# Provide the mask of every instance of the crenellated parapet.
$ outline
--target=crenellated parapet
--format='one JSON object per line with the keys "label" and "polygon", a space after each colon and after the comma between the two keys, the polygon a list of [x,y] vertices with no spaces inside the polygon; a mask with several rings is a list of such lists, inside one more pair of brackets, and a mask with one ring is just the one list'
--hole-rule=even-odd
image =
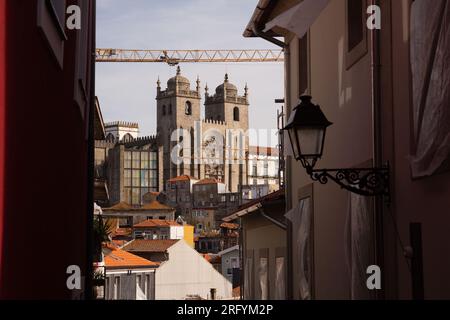
{"label": "crenellated parapet", "polygon": [[218,125],[227,126],[227,122],[219,120],[209,119],[203,119],[202,122],[207,124],[211,124]]}
{"label": "crenellated parapet", "polygon": [[139,128],[139,124],[134,122],[118,121],[113,122],[105,123],[105,128],[118,127],[130,128],[137,129]]}

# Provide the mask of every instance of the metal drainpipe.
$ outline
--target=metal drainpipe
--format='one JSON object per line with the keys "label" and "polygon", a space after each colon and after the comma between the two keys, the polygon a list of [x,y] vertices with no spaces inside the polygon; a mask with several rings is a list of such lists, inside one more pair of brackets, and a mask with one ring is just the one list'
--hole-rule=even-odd
{"label": "metal drainpipe", "polygon": [[[371,60],[372,94],[372,107],[373,131],[373,160],[375,168],[383,166],[382,139],[381,116],[381,79],[380,75],[381,69],[380,38],[380,30],[374,29],[371,32]],[[376,197],[374,201],[375,223],[375,260],[378,266],[383,270],[385,270],[384,256],[384,244],[383,221],[383,201],[382,197]],[[378,290],[376,294],[376,299],[381,300],[385,299],[385,291],[386,283],[383,283],[382,290]],[[381,2],[378,0],[372,0],[372,4],[379,6]]]}
{"label": "metal drainpipe", "polygon": [[[285,60],[285,80],[286,85],[285,92],[285,99],[286,111],[291,111],[290,86],[290,54],[289,45],[268,35],[253,25],[252,30],[254,34],[280,47],[284,50]],[[293,300],[293,259],[292,236],[292,223],[287,219],[286,223],[287,225],[286,231],[287,237],[287,283],[286,290],[287,288],[286,296],[287,300]],[[291,194],[290,190],[292,185],[290,179],[286,179],[291,171],[291,158],[287,157],[285,164],[285,189],[286,211],[289,211],[292,207]]]}

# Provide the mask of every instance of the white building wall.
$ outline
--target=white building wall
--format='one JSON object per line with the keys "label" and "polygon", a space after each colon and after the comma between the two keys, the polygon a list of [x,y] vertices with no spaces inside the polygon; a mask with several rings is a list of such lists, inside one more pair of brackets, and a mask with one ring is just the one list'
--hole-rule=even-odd
{"label": "white building wall", "polygon": [[173,240],[179,240],[184,238],[184,227],[182,226],[171,226],[170,229],[170,239]]}
{"label": "white building wall", "polygon": [[155,276],[155,290],[156,300],[183,300],[189,295],[197,295],[205,299],[210,299],[210,289],[215,287],[217,299],[232,298],[232,284],[224,277],[207,261],[196,251],[187,244],[184,240],[181,240],[168,249],[169,256],[169,260],[163,263],[157,270]]}

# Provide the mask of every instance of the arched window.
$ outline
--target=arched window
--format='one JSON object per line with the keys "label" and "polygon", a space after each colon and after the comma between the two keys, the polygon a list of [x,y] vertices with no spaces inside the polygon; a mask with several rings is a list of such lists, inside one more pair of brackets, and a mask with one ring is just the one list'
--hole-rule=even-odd
{"label": "arched window", "polygon": [[166,115],[166,107],[164,104],[162,107],[162,114],[163,116]]}
{"label": "arched window", "polygon": [[115,142],[115,138],[113,134],[111,133],[109,133],[106,137],[106,141],[111,142]]}
{"label": "arched window", "polygon": [[123,137],[122,141],[123,139],[123,142],[130,142],[134,139],[132,135],[128,133]]}
{"label": "arched window", "polygon": [[192,105],[190,101],[186,101],[185,108],[185,114],[188,115],[192,115]]}
{"label": "arched window", "polygon": [[172,113],[172,104],[169,104],[168,113],[170,116]]}
{"label": "arched window", "polygon": [[234,121],[240,121],[239,112],[239,108],[237,107],[236,106],[233,110],[233,117]]}

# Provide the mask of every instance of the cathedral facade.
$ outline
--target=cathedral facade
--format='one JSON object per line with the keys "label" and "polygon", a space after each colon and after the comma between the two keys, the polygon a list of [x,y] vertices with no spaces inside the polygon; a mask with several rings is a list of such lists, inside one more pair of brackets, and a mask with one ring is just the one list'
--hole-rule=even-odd
{"label": "cathedral facade", "polygon": [[223,83],[218,86],[213,94],[209,94],[209,88],[205,86],[204,117],[202,117],[201,106],[200,79],[196,79],[196,87],[192,88],[189,80],[181,75],[181,71],[178,66],[176,75],[168,80],[166,89],[162,90],[159,78],[157,84],[157,142],[160,154],[159,175],[161,180],[166,181],[177,176],[188,175],[200,180],[211,178],[225,184],[228,191],[233,192],[240,192],[240,187],[247,184],[247,174],[246,155],[249,149],[249,143],[247,132],[249,127],[248,114],[249,103],[247,85],[244,89],[244,94],[239,96],[237,87],[230,82],[226,73]]}

